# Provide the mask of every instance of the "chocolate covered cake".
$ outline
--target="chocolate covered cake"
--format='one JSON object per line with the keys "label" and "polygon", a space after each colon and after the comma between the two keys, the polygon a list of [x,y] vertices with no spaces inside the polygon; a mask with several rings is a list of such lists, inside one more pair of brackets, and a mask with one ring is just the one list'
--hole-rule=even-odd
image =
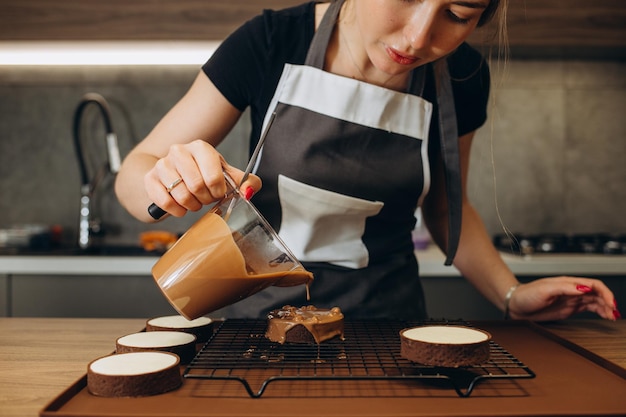
{"label": "chocolate covered cake", "polygon": [[413,362],[431,366],[456,367],[481,364],[489,360],[491,335],[485,331],[463,326],[442,325],[438,326],[420,326],[400,331],[401,345],[401,356]]}
{"label": "chocolate covered cake", "polygon": [[93,395],[107,397],[136,397],[160,394],[177,389],[182,383],[178,356],[168,352],[135,352],[131,353],[114,354],[94,360],[88,365],[87,378],[88,391]]}
{"label": "chocolate covered cake", "polygon": [[268,324],[266,332],[266,336],[269,340],[280,343],[302,343],[309,344],[318,343],[337,337],[344,338],[344,317],[338,306],[331,309],[319,309],[313,306],[304,306],[299,308],[291,306],[284,306],[283,308],[271,311],[268,315]]}

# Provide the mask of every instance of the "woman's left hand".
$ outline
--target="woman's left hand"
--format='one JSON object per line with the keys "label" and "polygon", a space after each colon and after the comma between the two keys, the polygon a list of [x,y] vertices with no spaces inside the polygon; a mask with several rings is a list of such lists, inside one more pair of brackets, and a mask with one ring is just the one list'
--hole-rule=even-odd
{"label": "woman's left hand", "polygon": [[559,277],[544,278],[520,285],[514,292],[509,302],[509,316],[514,319],[525,319],[537,321],[562,320],[574,314],[587,311],[595,313],[604,319],[615,320],[621,318],[612,291],[601,281],[596,279],[561,276]]}

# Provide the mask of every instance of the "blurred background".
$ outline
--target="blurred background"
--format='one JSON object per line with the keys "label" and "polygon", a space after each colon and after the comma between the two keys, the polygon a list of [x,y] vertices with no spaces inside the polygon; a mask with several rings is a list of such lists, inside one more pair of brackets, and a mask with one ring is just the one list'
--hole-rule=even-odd
{"label": "blurred background", "polygon": [[[298,0],[231,0],[227,2],[207,0],[55,0],[0,0],[0,230],[31,224],[55,226],[63,242],[70,245],[77,243],[81,193],[81,181],[72,128],[77,107],[86,93],[97,92],[107,100],[122,159],[141,140],[186,91],[215,46],[234,29],[266,8],[279,8],[302,3]],[[469,187],[470,198],[482,216],[491,235],[502,234],[504,226],[517,234],[607,234],[621,238],[626,235],[626,17],[626,3],[622,0],[573,1],[551,0],[511,1],[508,22],[510,54],[506,59],[499,57],[493,25],[473,35],[470,42],[490,58],[493,85],[488,120],[474,141]],[[142,232],[155,231],[184,232],[201,213],[148,225],[135,221],[118,203],[112,189],[114,175],[106,175],[93,193],[93,212],[102,222],[103,239],[107,244],[136,245]],[[50,279],[36,277],[20,303],[16,293],[27,279],[11,280],[11,268],[0,271],[0,308],[11,314],[116,314],[72,307],[60,312],[65,301],[49,300],[51,312],[20,310],[37,292],[50,299]],[[81,117],[80,134],[86,161],[91,171],[107,163],[104,121],[96,106],[87,106]],[[220,148],[230,163],[243,167],[247,160],[249,125],[246,114]],[[626,269],[620,273],[611,272],[613,291],[626,288]],[[97,281],[100,290],[84,289],[84,298],[113,287],[113,277]],[[440,277],[440,296],[449,300],[452,285]],[[154,310],[129,311],[135,302],[130,300],[122,316],[152,314]],[[129,278],[119,282],[119,294],[131,293]],[[170,56],[187,48],[195,49],[190,59]],[[61,61],[61,54],[74,49],[77,62]],[[140,284],[155,291],[147,268]],[[458,287],[458,299],[467,298],[466,287]],[[145,50],[157,53],[142,61]],[[151,295],[168,308],[157,292]]]}
{"label": "blurred background", "polygon": [[[494,57],[491,63],[493,86],[488,122],[478,133],[472,157],[470,193],[491,234],[502,233],[502,224],[518,233],[626,233],[626,139],[626,66],[624,62],[626,41],[624,2],[606,0],[578,6],[553,0],[512,2],[509,12],[510,57],[507,62]],[[197,64],[145,65],[90,65],[89,61],[79,65],[8,65],[0,63],[0,227],[31,223],[62,225],[64,239],[73,240],[77,233],[80,187],[78,164],[72,142],[72,124],[75,110],[84,93],[97,92],[108,100],[122,158],[187,90],[206,57],[199,57]],[[167,41],[218,41],[264,8],[276,8],[301,3],[297,0],[268,1],[157,1],[137,0],[108,2],[65,0],[50,2],[25,0],[0,2],[0,45],[25,46],[32,42],[47,41],[43,44],[96,45],[106,40],[121,43],[153,41],[162,52],[176,48]],[[155,228],[181,232],[197,218],[169,219],[157,225],[140,225],[116,203],[109,176],[97,189],[98,204],[107,241],[135,243],[139,232]],[[96,164],[106,161],[104,131],[97,108],[88,108],[83,116],[82,138],[87,156]],[[249,125],[245,116],[221,148],[232,164],[245,165]],[[472,37],[472,43],[487,54],[496,50],[491,27]]]}

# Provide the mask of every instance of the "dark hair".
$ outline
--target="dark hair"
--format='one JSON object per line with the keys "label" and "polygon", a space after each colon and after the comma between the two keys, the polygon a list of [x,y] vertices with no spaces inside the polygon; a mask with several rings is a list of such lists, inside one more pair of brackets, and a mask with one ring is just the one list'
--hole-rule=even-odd
{"label": "dark hair", "polygon": [[495,15],[501,5],[506,8],[506,4],[502,5],[502,3],[506,3],[506,1],[496,0],[490,0],[489,5],[485,9],[482,14],[477,25],[479,27],[480,27],[490,22]]}

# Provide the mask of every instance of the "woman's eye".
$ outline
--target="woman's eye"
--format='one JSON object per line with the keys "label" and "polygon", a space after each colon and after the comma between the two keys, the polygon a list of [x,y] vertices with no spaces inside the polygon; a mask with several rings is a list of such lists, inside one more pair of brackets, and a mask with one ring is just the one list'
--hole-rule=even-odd
{"label": "woman's eye", "polygon": [[471,18],[463,18],[457,15],[453,12],[449,10],[448,9],[447,13],[450,19],[456,23],[463,24],[468,24],[471,20]]}

